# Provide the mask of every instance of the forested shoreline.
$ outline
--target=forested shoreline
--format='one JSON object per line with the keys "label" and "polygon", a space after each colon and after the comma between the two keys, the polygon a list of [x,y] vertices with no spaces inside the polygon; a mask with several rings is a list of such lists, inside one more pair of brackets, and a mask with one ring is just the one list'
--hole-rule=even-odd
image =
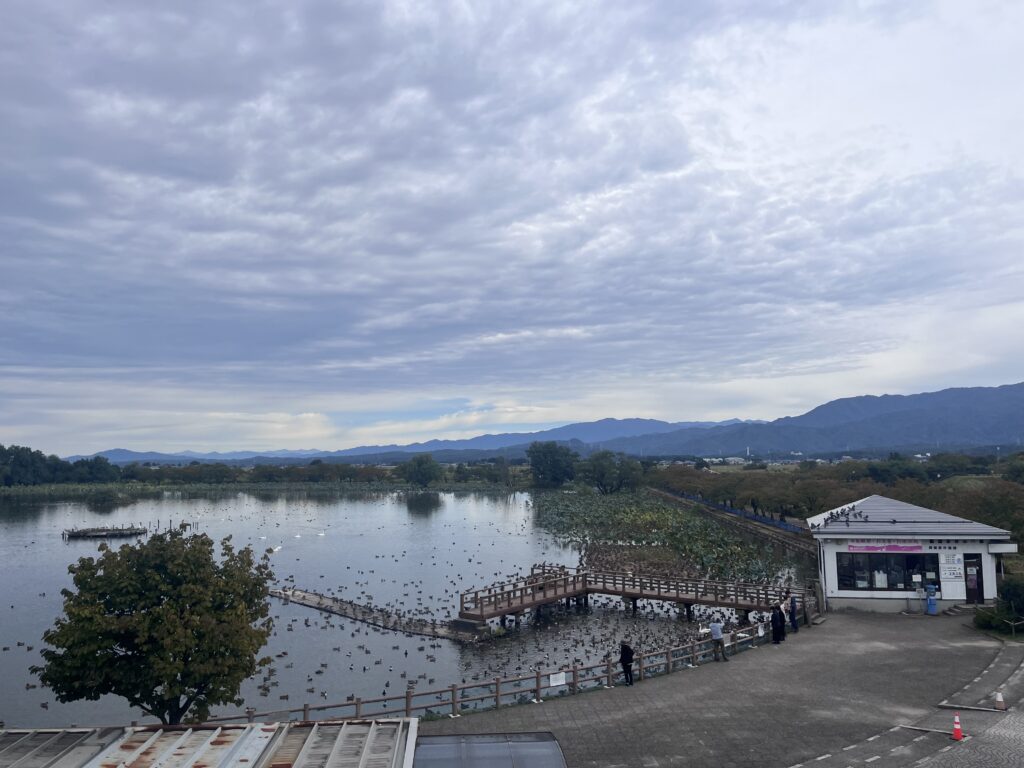
{"label": "forested shoreline", "polygon": [[780,520],[798,520],[876,494],[1011,530],[1016,540],[1024,542],[1024,453],[1004,458],[941,454],[921,460],[892,454],[887,460],[878,462],[850,461],[828,464],[806,461],[785,471],[755,465],[729,470],[678,465],[649,473],[646,478],[648,485],[677,493],[682,493]]}
{"label": "forested shoreline", "polygon": [[501,459],[472,464],[440,465],[427,454],[411,455],[409,460],[394,467],[323,462],[315,458],[305,465],[269,465],[243,466],[195,462],[180,466],[135,464],[119,467],[101,456],[69,462],[23,446],[0,446],[0,494],[52,498],[84,498],[95,494],[138,496],[174,488],[264,490],[303,487],[381,489],[521,490],[533,485],[554,488],[570,485],[607,494],[644,485],[701,498],[776,519],[801,519],[876,493],[1011,530],[1018,541],[1024,542],[1024,452],[1001,457],[954,454],[914,457],[893,454],[880,461],[849,460],[831,463],[804,461],[797,464],[769,465],[752,462],[736,467],[714,465],[704,460],[660,466],[601,451],[583,460],[567,449],[550,442],[532,445],[531,467],[513,465]]}

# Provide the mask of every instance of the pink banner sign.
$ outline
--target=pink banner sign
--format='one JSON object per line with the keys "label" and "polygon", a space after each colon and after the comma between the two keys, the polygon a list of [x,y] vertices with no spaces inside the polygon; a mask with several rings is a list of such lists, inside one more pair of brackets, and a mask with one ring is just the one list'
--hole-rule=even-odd
{"label": "pink banner sign", "polygon": [[848,552],[919,552],[923,551],[923,546],[919,544],[905,545],[892,544],[880,545],[851,545],[848,545]]}

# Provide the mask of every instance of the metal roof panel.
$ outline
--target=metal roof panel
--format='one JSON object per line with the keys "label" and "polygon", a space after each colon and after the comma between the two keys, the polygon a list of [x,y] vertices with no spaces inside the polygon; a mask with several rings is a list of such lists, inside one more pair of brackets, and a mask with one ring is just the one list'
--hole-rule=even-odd
{"label": "metal roof panel", "polygon": [[873,495],[806,519],[811,533],[818,538],[896,537],[941,538],[1008,539],[1011,535],[1009,531],[926,508],[878,495]]}

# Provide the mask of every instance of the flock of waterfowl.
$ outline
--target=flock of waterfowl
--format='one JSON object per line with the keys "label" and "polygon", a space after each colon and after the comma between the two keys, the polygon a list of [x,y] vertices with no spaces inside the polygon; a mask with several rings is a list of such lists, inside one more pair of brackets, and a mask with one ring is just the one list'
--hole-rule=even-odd
{"label": "flock of waterfowl", "polygon": [[[560,537],[535,527],[528,497],[444,496],[439,508],[426,517],[406,510],[400,493],[358,499],[261,499],[239,494],[226,499],[175,500],[172,511],[158,501],[142,501],[125,511],[133,520],[181,515],[214,538],[234,533],[234,543],[272,550],[271,560],[280,586],[303,588],[377,607],[396,615],[447,621],[457,615],[460,592],[517,577],[539,560],[578,566],[580,552],[559,541]],[[398,633],[278,601],[273,602],[274,632],[263,652],[272,659],[257,677],[243,684],[244,704],[262,711],[387,696],[401,696],[408,686],[421,691],[579,665],[599,664],[626,638],[639,653],[687,643],[698,637],[711,612],[697,606],[695,622],[680,620],[674,605],[641,601],[636,614],[618,598],[592,596],[587,615],[560,606],[540,622],[530,622],[497,637],[470,646]],[[53,610],[44,610],[36,634],[20,642],[36,642],[52,620]],[[64,563],[92,550],[84,545],[60,549]],[[65,583],[65,578],[53,578],[48,608],[60,608],[53,596]],[[62,705],[38,700],[46,691],[28,688],[25,695],[58,711]],[[69,515],[84,515],[84,507],[70,504]],[[23,666],[38,662],[38,654],[30,654]],[[0,710],[10,724],[17,720],[9,711]],[[37,683],[26,675],[26,685]]]}

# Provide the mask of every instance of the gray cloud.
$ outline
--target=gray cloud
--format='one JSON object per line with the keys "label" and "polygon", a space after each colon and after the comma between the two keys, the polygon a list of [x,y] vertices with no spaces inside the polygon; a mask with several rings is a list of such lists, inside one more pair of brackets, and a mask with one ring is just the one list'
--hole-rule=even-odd
{"label": "gray cloud", "polygon": [[[1012,75],[1023,62],[1008,30],[1021,21],[1018,7],[994,5],[981,15],[957,6],[824,7],[818,3],[626,4],[179,3],[167,11],[131,3],[8,3],[0,27],[0,312],[0,438],[68,452],[124,445],[131,447],[339,447],[375,435],[395,439],[614,415],[772,417],[861,391],[915,391],[962,383],[994,384],[1022,378],[979,318],[993,306],[1008,320],[1021,316],[1022,131]],[[937,50],[957,28],[956,81]],[[956,319],[960,350],[934,335]],[[978,111],[979,120],[957,113],[958,98]]]}

